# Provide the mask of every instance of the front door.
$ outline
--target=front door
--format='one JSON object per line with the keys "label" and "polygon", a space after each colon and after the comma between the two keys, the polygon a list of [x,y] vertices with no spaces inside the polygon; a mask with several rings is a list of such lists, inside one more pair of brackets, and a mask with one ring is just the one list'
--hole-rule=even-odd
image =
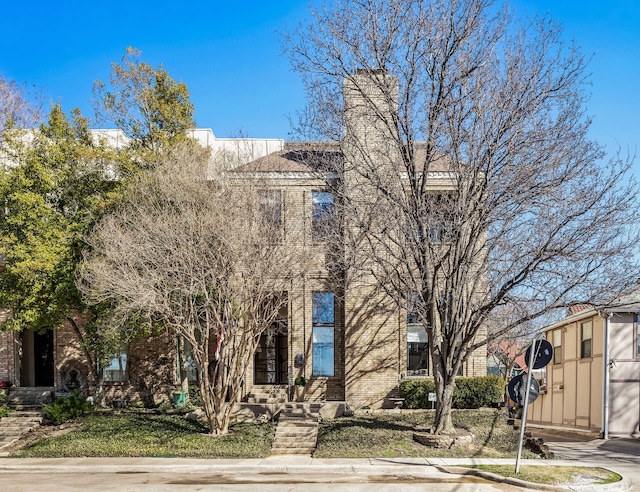
{"label": "front door", "polygon": [[54,355],[53,330],[48,330],[43,333],[36,333],[26,329],[22,334],[21,380],[21,386],[54,386]]}
{"label": "front door", "polygon": [[254,384],[287,384],[288,368],[288,333],[286,323],[279,322],[274,324],[261,336],[259,344],[254,357]]}

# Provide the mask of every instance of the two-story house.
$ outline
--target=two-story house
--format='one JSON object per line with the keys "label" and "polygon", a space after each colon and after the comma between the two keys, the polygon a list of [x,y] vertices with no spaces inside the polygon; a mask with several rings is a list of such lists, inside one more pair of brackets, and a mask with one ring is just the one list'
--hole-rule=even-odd
{"label": "two-story house", "polygon": [[585,306],[565,319],[543,329],[546,339],[554,346],[554,358],[546,368],[545,390],[530,407],[528,421],[532,423],[597,432],[603,437],[640,437],[640,293],[636,292],[607,306],[599,307]]}
{"label": "two-story house", "polygon": [[[284,238],[294,227],[303,230],[301,247],[310,248],[315,260],[312,268],[293,282],[289,291],[287,308],[282,311],[280,320],[264,334],[245,378],[243,399],[259,391],[278,392],[293,399],[293,381],[299,375],[306,379],[304,397],[306,401],[344,401],[353,408],[386,406],[397,393],[399,380],[404,377],[428,377],[432,375],[426,333],[410,308],[402,307],[387,294],[377,290],[373,276],[346,281],[349,266],[343,263],[338,239],[349,225],[335,210],[338,197],[334,190],[352,185],[354,177],[348,176],[343,162],[353,157],[345,154],[343,146],[322,142],[292,142],[233,139],[218,142],[210,131],[198,130],[195,136],[204,144],[237,160],[237,179],[259,179],[261,209],[280,226]],[[79,342],[70,326],[66,326],[42,335],[0,332],[0,377],[25,386],[49,386],[63,390],[68,384],[71,371],[75,371],[85,385],[92,382],[88,365],[79,348]],[[104,369],[109,398],[156,400],[168,397],[179,384],[175,340],[166,333],[139,341]],[[486,375],[486,350],[479,349],[464,362],[462,376]],[[346,113],[346,131],[371,131],[366,110]],[[447,184],[441,169],[434,169],[429,177],[434,191]],[[349,103],[349,91],[345,91],[345,105]],[[371,146],[376,144],[372,135]]]}

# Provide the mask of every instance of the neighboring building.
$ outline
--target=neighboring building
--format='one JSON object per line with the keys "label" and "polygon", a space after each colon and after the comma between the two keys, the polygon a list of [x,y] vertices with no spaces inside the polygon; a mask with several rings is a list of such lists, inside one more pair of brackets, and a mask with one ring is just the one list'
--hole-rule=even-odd
{"label": "neighboring building", "polygon": [[[404,377],[430,377],[432,373],[425,328],[417,323],[411,309],[399,309],[388,295],[377,293],[372,276],[348,285],[325,239],[326,234],[336,227],[334,186],[342,179],[340,164],[345,158],[338,146],[325,143],[285,143],[278,140],[214,139],[211,131],[197,129],[194,134],[201,142],[226,155],[235,162],[238,179],[258,179],[262,188],[260,200],[263,210],[281,226],[284,236],[293,228],[303,228],[303,247],[313,250],[314,264],[312,270],[294,281],[288,294],[288,305],[281,317],[263,336],[245,380],[243,399],[261,388],[284,391],[292,398],[292,385],[296,376],[301,375],[307,380],[303,397],[309,401],[345,401],[353,408],[364,406],[378,407],[387,405],[390,397],[397,397],[398,381]],[[69,386],[70,371],[76,370],[91,384],[92,378],[71,325],[43,335],[0,333],[0,377],[25,386],[44,385],[62,389]],[[113,361],[105,373],[110,398],[123,397],[152,401],[167,397],[179,385],[175,342],[166,333],[139,342]],[[461,375],[478,376],[486,374],[486,350],[480,349],[466,360]],[[432,172],[432,191],[451,187],[449,174],[440,169]],[[366,127],[366,116],[356,112],[350,117],[363,119],[348,126],[356,128]],[[115,131],[100,131],[109,138],[121,138]],[[347,176],[343,185],[349,186]]]}
{"label": "neighboring building", "polygon": [[598,432],[601,436],[640,437],[640,291],[606,307],[582,306],[581,310],[574,312],[567,318],[543,329],[547,340],[554,346],[554,358],[546,368],[545,389],[528,410],[528,422],[533,423]]}

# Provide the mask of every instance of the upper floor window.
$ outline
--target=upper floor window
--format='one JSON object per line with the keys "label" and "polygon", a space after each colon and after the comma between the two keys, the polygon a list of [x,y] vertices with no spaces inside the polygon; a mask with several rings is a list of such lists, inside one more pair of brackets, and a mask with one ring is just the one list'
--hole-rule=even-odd
{"label": "upper floor window", "polygon": [[581,358],[588,358],[592,356],[592,321],[588,321],[581,324],[581,331],[580,329],[581,337]]}
{"label": "upper floor window", "polygon": [[312,372],[313,376],[326,376],[330,377],[334,376],[335,344],[335,311],[334,294],[327,292],[313,292],[312,297]]}
{"label": "upper floor window", "polygon": [[314,241],[319,241],[326,240],[329,236],[334,225],[335,209],[334,195],[330,192],[322,191],[312,191],[312,237]]}
{"label": "upper floor window", "polygon": [[552,331],[552,343],[554,352],[553,353],[553,364],[560,364],[562,361],[562,329],[557,329]]}
{"label": "upper floor window", "polygon": [[445,194],[428,195],[429,200],[425,203],[426,207],[428,222],[428,240],[433,243],[452,241],[454,234],[454,224],[452,208],[453,204],[453,195]]}
{"label": "upper floor window", "polygon": [[260,214],[265,221],[277,228],[280,228],[282,223],[282,198],[280,190],[260,190],[259,200]]}

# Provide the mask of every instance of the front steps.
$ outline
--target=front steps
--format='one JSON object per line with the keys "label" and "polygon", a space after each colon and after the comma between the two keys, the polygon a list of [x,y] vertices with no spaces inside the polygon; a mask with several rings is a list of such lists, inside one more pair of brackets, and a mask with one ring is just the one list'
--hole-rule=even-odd
{"label": "front steps", "polygon": [[315,451],[317,443],[318,427],[321,405],[321,403],[287,403],[281,411],[271,451],[271,455],[310,455]]}
{"label": "front steps", "polygon": [[43,405],[51,403],[53,401],[54,387],[11,387],[7,396],[7,405],[15,410],[41,410]]}
{"label": "front steps", "polygon": [[287,385],[263,385],[258,386],[254,386],[244,402],[236,403],[234,409],[234,414],[238,421],[251,421],[257,418],[269,420],[275,419],[288,400],[287,395]]}
{"label": "front steps", "polygon": [[16,442],[30,432],[36,429],[41,425],[43,418],[43,411],[30,410],[26,411],[22,410],[18,410],[0,419],[0,450]]}
{"label": "front steps", "polygon": [[14,387],[9,390],[7,397],[7,403],[9,407],[15,410],[15,411],[0,419],[0,449],[4,448],[18,441],[28,433],[36,429],[41,425],[43,418],[43,412],[42,408],[44,404],[51,403],[54,388],[50,387]]}

